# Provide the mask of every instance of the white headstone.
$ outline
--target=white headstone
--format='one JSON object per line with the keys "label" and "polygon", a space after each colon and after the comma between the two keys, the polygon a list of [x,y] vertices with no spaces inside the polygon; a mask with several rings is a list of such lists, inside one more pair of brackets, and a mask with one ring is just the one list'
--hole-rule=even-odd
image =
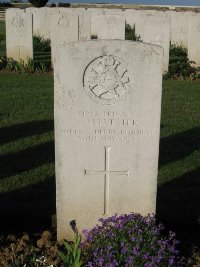
{"label": "white headstone", "polygon": [[140,14],[139,10],[136,10],[128,9],[126,10],[125,11],[125,17],[126,23],[130,25],[132,28],[140,23],[140,20],[142,24],[141,13]]}
{"label": "white headstone", "polygon": [[169,60],[169,56],[170,36],[170,20],[168,17],[153,15],[145,15],[147,16],[143,16],[143,23],[141,24],[137,24],[136,27],[136,34],[140,36],[142,41],[144,42],[153,44],[161,46],[164,48],[163,67],[163,72],[164,74],[167,70],[168,71]]}
{"label": "white headstone", "polygon": [[80,42],[82,40],[90,40],[91,38],[91,16],[89,12],[85,13],[87,12],[81,12],[83,13],[79,14],[79,38]]}
{"label": "white headstone", "polygon": [[46,7],[38,8],[32,7],[34,8],[28,8],[26,9],[27,13],[33,14],[33,35],[42,37],[45,39],[50,39],[51,21],[51,16],[59,13],[59,9],[57,8],[50,8]]}
{"label": "white headstone", "polygon": [[200,14],[198,13],[196,14],[195,14],[191,17],[190,18],[189,30],[188,47],[188,56],[190,60],[195,61],[197,66],[200,66]]}
{"label": "white headstone", "polygon": [[125,39],[125,17],[122,15],[102,15],[98,16],[92,16],[91,21],[91,33],[93,36],[97,36],[98,39]]}
{"label": "white headstone", "polygon": [[118,15],[122,16],[125,11],[124,9],[109,8],[103,8],[102,12],[103,12],[104,15]]}
{"label": "white headstone", "polygon": [[189,22],[191,14],[191,12],[180,12],[170,11],[169,14],[171,18],[171,40],[172,44],[178,45],[182,45],[183,47],[188,48],[188,44],[189,26]]}
{"label": "white headstone", "polygon": [[55,134],[57,203],[57,232],[59,240],[65,237],[71,239],[73,235],[68,222],[75,219],[80,232],[84,228],[89,228],[95,225],[99,217],[105,217],[117,213],[139,212],[144,215],[155,212],[156,204],[157,174],[159,143],[160,115],[162,79],[162,63],[163,49],[157,46],[136,42],[117,40],[98,40],[94,41],[74,42],[57,47],[54,69],[55,85]]}
{"label": "white headstone", "polygon": [[6,10],[6,44],[7,56],[8,58],[12,58],[18,61],[20,60],[27,61],[28,59],[33,57],[33,33],[32,31],[33,27],[32,16],[31,14],[27,14],[24,10],[13,8],[11,8]]}
{"label": "white headstone", "polygon": [[125,14],[126,23],[133,27],[134,25],[141,28],[143,26],[144,22],[144,16],[150,15],[157,16],[163,16],[163,12],[154,10],[141,10],[131,9],[127,9],[124,14]]}
{"label": "white headstone", "polygon": [[51,22],[51,48],[53,63],[54,61],[54,55],[56,46],[63,44],[67,42],[78,41],[79,36],[78,31],[78,15],[74,14],[72,14],[62,13],[57,15],[52,15]]}

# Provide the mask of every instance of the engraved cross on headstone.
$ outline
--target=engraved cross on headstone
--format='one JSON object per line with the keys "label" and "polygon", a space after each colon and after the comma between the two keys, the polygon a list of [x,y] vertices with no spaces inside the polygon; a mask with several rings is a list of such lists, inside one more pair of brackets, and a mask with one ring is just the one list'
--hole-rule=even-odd
{"label": "engraved cross on headstone", "polygon": [[178,36],[179,36],[180,39],[179,40],[182,44],[184,40],[184,39],[188,38],[187,37],[188,32],[187,31],[183,31],[185,30],[181,27],[177,32],[174,33]]}
{"label": "engraved cross on headstone", "polygon": [[103,215],[108,215],[109,213],[109,185],[110,175],[124,175],[129,176],[129,170],[122,171],[118,171],[110,170],[110,155],[111,147],[107,146],[104,147],[105,151],[105,168],[106,169],[97,171],[93,170],[84,170],[84,174],[87,175],[92,175],[103,174],[104,176],[104,210]]}

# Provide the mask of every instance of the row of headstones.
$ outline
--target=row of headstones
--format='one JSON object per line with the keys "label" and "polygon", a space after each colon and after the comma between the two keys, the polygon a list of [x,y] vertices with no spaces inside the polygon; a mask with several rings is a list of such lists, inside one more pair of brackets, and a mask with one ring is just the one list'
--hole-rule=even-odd
{"label": "row of headstones", "polygon": [[[91,17],[89,13],[85,14],[72,14],[69,9],[63,8],[60,9],[46,8],[37,9],[33,8],[29,8],[25,10],[19,9],[8,9],[6,16],[6,33],[7,57],[11,57],[17,60],[21,59],[25,61],[29,58],[33,58],[33,35],[40,36],[46,39],[51,39],[52,57],[54,54],[55,46],[68,42],[83,40],[90,40],[92,35],[91,26],[96,24],[91,21]],[[100,16],[97,18],[98,22],[93,29],[94,36],[98,35],[98,39],[125,39],[125,19],[119,16]],[[98,27],[100,23],[101,27]]]}
{"label": "row of headstones", "polygon": [[164,55],[163,72],[168,71],[169,55],[169,49],[170,41],[175,44],[182,45],[188,49],[188,55],[190,59],[195,61],[200,66],[200,46],[198,45],[200,37],[199,31],[200,27],[200,14],[192,12],[181,12],[169,11],[165,12],[149,10],[148,11],[140,10],[126,10],[91,8],[87,10],[80,8],[27,8],[26,10],[16,9],[8,9],[6,15],[7,56],[18,60],[20,59],[25,60],[33,57],[33,46],[32,35],[38,35],[51,40],[52,54],[53,57],[55,47],[60,44],[71,41],[88,40],[93,36],[99,39],[125,39],[125,20],[132,28],[135,24],[136,35],[140,36],[142,41],[162,46],[164,49]]}

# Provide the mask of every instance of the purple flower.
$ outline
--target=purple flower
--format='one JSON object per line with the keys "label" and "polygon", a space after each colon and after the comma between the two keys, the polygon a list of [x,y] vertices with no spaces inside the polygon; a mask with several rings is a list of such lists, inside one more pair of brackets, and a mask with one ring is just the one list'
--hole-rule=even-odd
{"label": "purple flower", "polygon": [[104,263],[103,265],[104,262],[104,259],[103,258],[99,258],[98,261],[98,266],[100,267],[104,267]]}
{"label": "purple flower", "polygon": [[130,213],[132,214],[117,215],[107,218],[101,218],[100,221],[101,225],[96,225],[91,231],[85,230],[83,231],[85,238],[81,245],[84,258],[88,260],[87,267],[103,267],[130,266],[135,263],[139,266],[148,267],[152,267],[165,266],[167,261],[168,266],[176,266],[182,267],[180,257],[176,248],[177,242],[174,237],[176,236],[171,231],[168,238],[163,237],[161,231],[163,228],[162,224],[157,226],[156,221],[154,216],[150,215],[143,217],[139,214]]}
{"label": "purple flower", "polygon": [[147,254],[146,252],[143,256],[144,259],[147,260],[149,256],[148,252]]}
{"label": "purple flower", "polygon": [[133,255],[138,255],[139,254],[138,249],[137,247],[134,247],[132,251]]}
{"label": "purple flower", "polygon": [[133,257],[129,256],[128,257],[126,260],[126,264],[131,265],[133,262]]}
{"label": "purple flower", "polygon": [[174,265],[175,261],[174,257],[171,257],[169,260],[169,266],[170,266]]}
{"label": "purple flower", "polygon": [[123,254],[126,254],[127,250],[127,247],[125,245],[121,250],[122,255]]}
{"label": "purple flower", "polygon": [[149,262],[150,263],[145,263],[144,267],[153,267],[153,263]]}
{"label": "purple flower", "polygon": [[108,267],[116,267],[117,265],[113,262],[111,262],[111,263],[106,266]]}
{"label": "purple flower", "polygon": [[131,237],[131,242],[135,242],[136,240],[136,238],[135,237]]}

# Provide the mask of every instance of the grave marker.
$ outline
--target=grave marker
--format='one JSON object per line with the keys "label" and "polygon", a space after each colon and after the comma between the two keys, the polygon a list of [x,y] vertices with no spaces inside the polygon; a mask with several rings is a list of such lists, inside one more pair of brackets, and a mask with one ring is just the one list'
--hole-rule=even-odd
{"label": "grave marker", "polygon": [[29,57],[30,58],[33,58],[33,50],[32,21],[32,16],[31,14],[27,14],[24,10],[12,8],[11,8],[6,11],[6,43],[7,57],[18,61],[20,60],[27,61]]}
{"label": "grave marker", "polygon": [[177,12],[171,11],[170,10],[169,15],[171,19],[171,40],[172,44],[185,46],[183,47],[188,48],[188,44],[189,28],[189,22],[191,14],[191,12]]}
{"label": "grave marker", "polygon": [[159,142],[160,114],[162,78],[162,59],[163,49],[157,46],[136,42],[117,40],[92,40],[94,41],[74,42],[57,47],[54,67],[55,83],[55,138],[56,160],[57,210],[57,231],[59,240],[67,236],[69,240],[73,235],[69,225],[69,221],[76,220],[79,231],[94,226],[99,218],[118,213],[138,212],[142,214],[155,213],[156,203],[157,173]]}
{"label": "grave marker", "polygon": [[78,15],[76,14],[72,14],[65,12],[67,13],[63,13],[56,15],[52,15],[51,20],[51,46],[52,58],[52,62],[54,62],[54,55],[56,46],[59,45],[63,44],[67,42],[76,41],[78,41],[79,36],[78,31]]}
{"label": "grave marker", "polygon": [[87,12],[81,12],[83,13],[79,14],[79,38],[80,42],[82,40],[90,40],[91,38],[91,16],[89,12],[85,13]]}
{"label": "grave marker", "polygon": [[188,58],[193,61],[195,61],[196,65],[196,66],[200,66],[200,49],[199,45],[200,41],[200,14],[198,13],[196,14],[195,14],[190,18],[189,31],[188,48]]}
{"label": "grave marker", "polygon": [[125,38],[125,17],[122,15],[100,15],[98,16],[92,16],[91,19],[91,34],[98,37],[98,39],[120,39],[124,40]]}
{"label": "grave marker", "polygon": [[138,24],[136,24],[136,34],[140,36],[142,41],[145,42],[160,45],[164,48],[163,67],[163,72],[164,74],[167,70],[168,72],[169,59],[169,55],[170,35],[170,19],[164,16],[152,15],[144,15],[143,18],[142,23]]}
{"label": "grave marker", "polygon": [[33,35],[42,37],[45,39],[50,39],[51,21],[51,16],[59,13],[59,8],[53,8],[45,7],[39,8],[31,7],[26,9],[26,12],[32,14],[33,16]]}

